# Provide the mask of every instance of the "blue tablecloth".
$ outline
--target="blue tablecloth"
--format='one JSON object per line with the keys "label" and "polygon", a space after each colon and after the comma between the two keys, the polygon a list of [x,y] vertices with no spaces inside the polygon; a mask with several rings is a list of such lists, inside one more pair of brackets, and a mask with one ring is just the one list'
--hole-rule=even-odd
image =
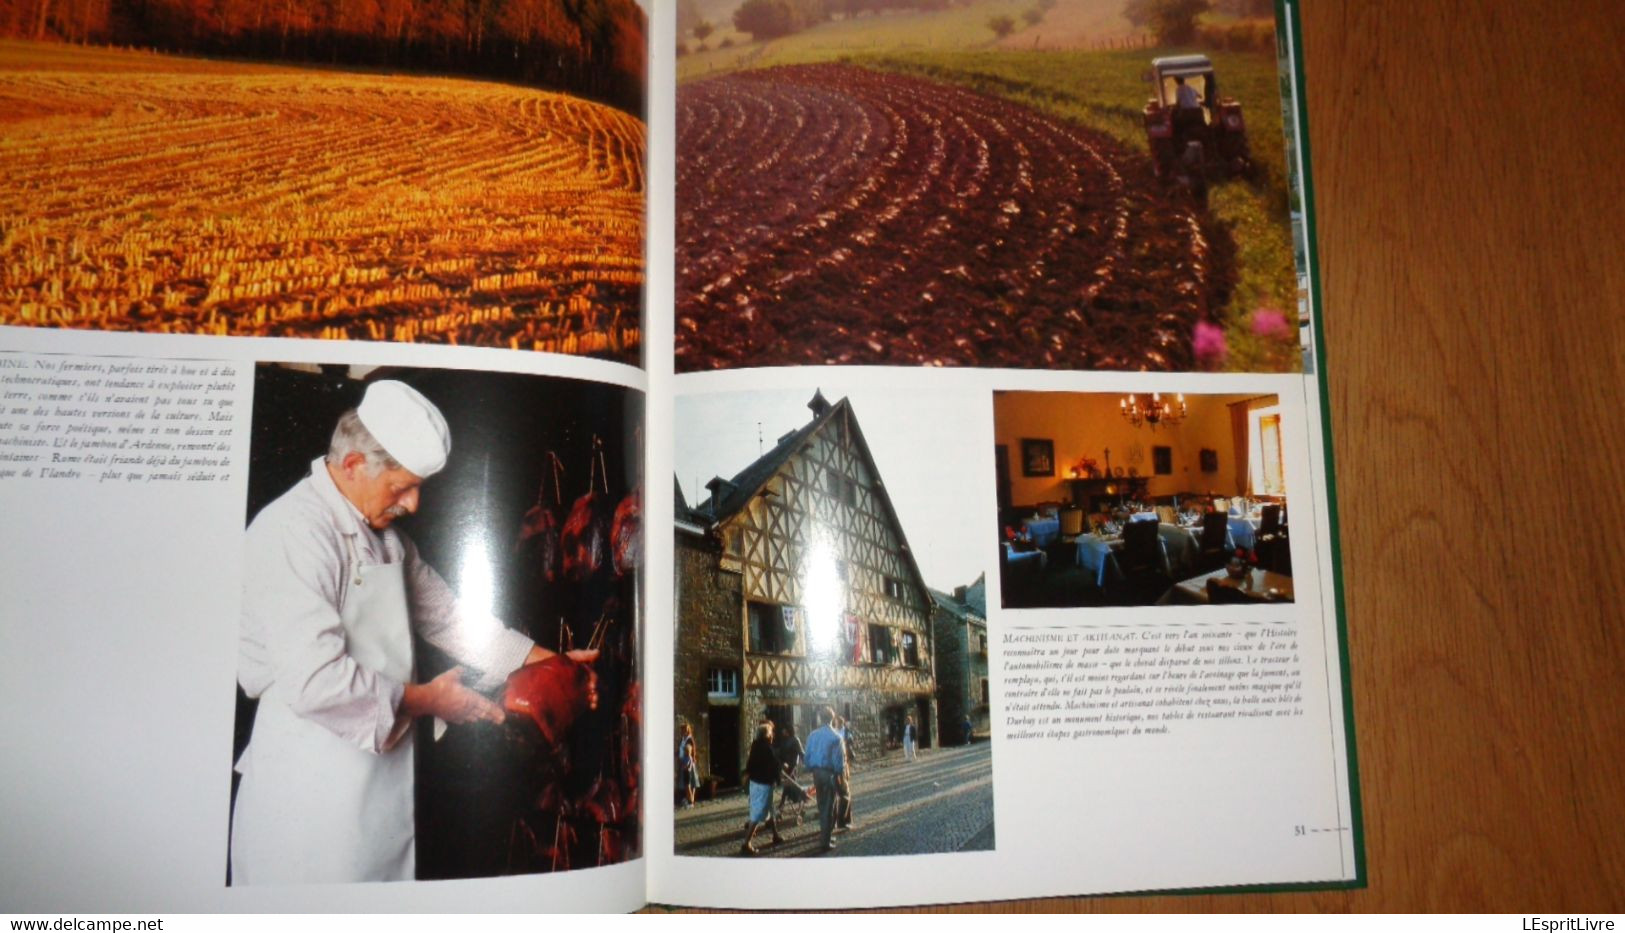
{"label": "blue tablecloth", "polygon": [[1013,574],[1019,575],[1023,572],[1035,573],[1047,567],[1047,557],[1043,550],[1017,551],[1007,542],[1003,544],[1007,563]]}
{"label": "blue tablecloth", "polygon": [[1254,547],[1256,524],[1254,520],[1241,516],[1231,515],[1228,520],[1231,541],[1230,548],[1245,548],[1250,550]]}
{"label": "blue tablecloth", "polygon": [[1042,519],[1029,519],[1024,522],[1024,526],[1033,543],[1040,548],[1046,547],[1058,539],[1060,534],[1060,518]]}
{"label": "blue tablecloth", "polygon": [[1080,536],[1077,540],[1077,563],[1079,567],[1091,573],[1097,586],[1104,588],[1108,579],[1120,580],[1122,575],[1115,559],[1114,552],[1122,547],[1120,538],[1104,539],[1094,534]]}
{"label": "blue tablecloth", "polygon": [[1199,540],[1190,530],[1177,525],[1166,523],[1159,523],[1159,536],[1171,571],[1176,573],[1192,566],[1200,550]]}
{"label": "blue tablecloth", "polygon": [[[1122,580],[1123,575],[1114,555],[1123,547],[1122,539],[1116,536],[1107,538],[1094,534],[1080,536],[1077,540],[1077,565],[1092,575],[1097,586],[1104,588],[1108,580]],[[1159,525],[1159,543],[1165,572],[1172,574],[1172,568],[1188,566],[1197,552],[1196,543],[1186,530],[1170,525]]]}

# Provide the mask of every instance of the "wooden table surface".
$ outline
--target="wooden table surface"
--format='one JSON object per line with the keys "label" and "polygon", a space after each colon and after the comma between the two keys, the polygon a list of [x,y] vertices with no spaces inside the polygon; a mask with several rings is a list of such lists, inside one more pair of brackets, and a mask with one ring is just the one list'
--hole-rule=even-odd
{"label": "wooden table surface", "polygon": [[969,910],[1195,911],[1625,911],[1625,549],[1618,534],[1598,533],[1625,505],[1625,10],[1611,0],[1567,3],[1309,0],[1303,25],[1346,594],[1369,887],[1355,891],[1180,897],[1062,899],[965,906]]}
{"label": "wooden table surface", "polygon": [[1250,569],[1244,583],[1234,583],[1226,568],[1221,568],[1179,581],[1174,588],[1183,599],[1204,603],[1209,602],[1207,584],[1209,580],[1218,580],[1220,585],[1239,590],[1261,603],[1269,598],[1267,594],[1274,590],[1278,598],[1288,602],[1294,598],[1292,577],[1255,567]]}

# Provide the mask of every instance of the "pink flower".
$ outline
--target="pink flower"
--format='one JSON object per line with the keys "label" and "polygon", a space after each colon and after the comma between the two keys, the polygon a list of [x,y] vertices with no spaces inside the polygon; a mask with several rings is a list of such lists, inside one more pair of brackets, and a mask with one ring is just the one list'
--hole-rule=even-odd
{"label": "pink flower", "polygon": [[1290,334],[1290,328],[1286,316],[1280,311],[1273,308],[1259,308],[1252,313],[1252,329],[1254,334],[1260,337],[1272,339],[1287,339]]}
{"label": "pink flower", "polygon": [[1206,322],[1198,322],[1195,326],[1193,341],[1193,350],[1199,364],[1206,368],[1216,368],[1222,364],[1228,352],[1227,344],[1222,328],[1214,324]]}

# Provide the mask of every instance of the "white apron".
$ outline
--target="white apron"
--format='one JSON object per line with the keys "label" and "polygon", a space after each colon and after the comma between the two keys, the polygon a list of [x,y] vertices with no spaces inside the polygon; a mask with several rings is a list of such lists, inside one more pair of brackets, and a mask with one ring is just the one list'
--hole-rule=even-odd
{"label": "white apron", "polygon": [[[260,698],[251,740],[236,768],[242,775],[234,815],[231,849],[233,885],[411,880],[414,875],[414,765],[411,729],[391,750],[378,755],[362,750],[314,722],[292,713],[287,698],[294,686],[278,680]],[[363,667],[397,682],[409,682],[413,672],[411,635],[402,563],[352,567],[341,614],[349,655]]]}

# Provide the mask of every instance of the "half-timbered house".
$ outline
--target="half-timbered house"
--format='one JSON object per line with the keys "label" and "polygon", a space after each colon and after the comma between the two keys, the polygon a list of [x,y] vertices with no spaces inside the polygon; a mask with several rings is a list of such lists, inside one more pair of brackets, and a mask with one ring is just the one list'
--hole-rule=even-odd
{"label": "half-timbered house", "polygon": [[850,721],[860,762],[899,745],[906,715],[913,714],[923,745],[934,744],[937,735],[931,599],[848,400],[830,404],[819,392],[811,401],[812,421],[780,437],[775,447],[729,479],[712,478],[707,498],[690,508],[678,490],[676,525],[677,619],[676,623],[675,710],[679,721],[692,725],[699,740],[702,770],[729,784],[738,781],[751,728],[765,716],[805,737],[813,727],[816,708],[829,705]]}

